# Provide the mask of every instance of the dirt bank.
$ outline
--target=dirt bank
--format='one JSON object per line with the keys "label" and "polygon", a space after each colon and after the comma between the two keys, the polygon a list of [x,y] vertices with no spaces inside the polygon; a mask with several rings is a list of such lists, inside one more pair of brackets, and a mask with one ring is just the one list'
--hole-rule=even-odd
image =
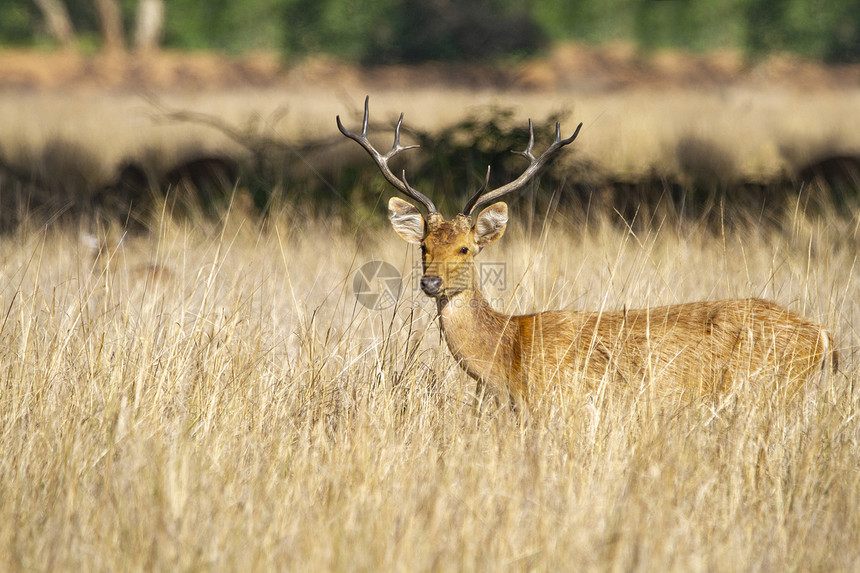
{"label": "dirt bank", "polygon": [[619,45],[597,48],[566,44],[558,46],[545,55],[519,63],[501,62],[497,64],[427,64],[415,66],[389,66],[370,68],[346,64],[322,56],[291,62],[271,53],[257,53],[234,57],[212,53],[160,52],[146,55],[128,54],[98,55],[27,50],[8,50],[0,52],[0,90],[10,88],[44,90],[91,88],[119,90],[189,90],[249,87],[323,87],[355,82],[376,89],[407,89],[449,86],[488,89],[558,90],[573,89],[586,91],[643,88],[691,88],[727,85],[770,86],[778,85],[805,90],[818,90],[860,86],[860,65],[827,66],[788,55],[777,55],[751,63],[736,53],[722,52],[703,55],[675,52],[660,52],[644,55],[629,46]]}

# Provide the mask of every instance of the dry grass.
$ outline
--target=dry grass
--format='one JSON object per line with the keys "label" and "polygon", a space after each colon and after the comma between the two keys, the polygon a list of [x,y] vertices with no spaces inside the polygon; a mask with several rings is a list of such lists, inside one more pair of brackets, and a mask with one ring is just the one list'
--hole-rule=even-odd
{"label": "dry grass", "polygon": [[[767,296],[831,327],[842,350],[842,372],[823,381],[815,403],[782,403],[764,388],[744,387],[721,403],[666,404],[619,392],[577,395],[564,406],[547,405],[524,422],[508,411],[474,407],[471,383],[452,362],[420,294],[407,289],[399,309],[376,312],[357,306],[351,292],[352,273],[366,260],[384,259],[409,272],[414,255],[388,228],[346,228],[337,220],[308,220],[285,211],[262,228],[235,215],[225,224],[164,222],[151,236],[124,238],[106,263],[94,261],[77,228],[24,231],[0,238],[0,568],[26,570],[613,570],[696,571],[777,570],[851,571],[860,566],[858,367],[857,220],[787,213],[781,225],[768,229],[739,225],[716,237],[689,223],[649,225],[637,236],[607,222],[514,213],[510,232],[481,258],[508,264],[508,289],[498,294],[515,310],[635,306],[728,296]],[[171,271],[157,277],[135,271],[153,263]]]}
{"label": "dry grass", "polygon": [[[268,89],[156,94],[160,101],[172,107],[210,114],[238,127],[245,126],[256,117],[260,132],[292,143],[329,136],[335,143],[343,139],[335,130],[334,117],[339,113],[350,125],[359,121],[363,94],[371,94],[372,117],[379,123],[406,112],[405,126],[431,132],[463,120],[469,114],[496,107],[511,108],[524,125],[529,116],[540,120],[560,111],[570,112],[562,127],[571,131],[580,120],[585,124],[574,150],[563,161],[583,160],[607,177],[629,181],[656,176],[685,181],[707,178],[729,183],[740,181],[764,182],[790,174],[811,161],[834,155],[860,156],[860,90],[800,91],[784,87],[756,88],[729,86],[719,89],[635,89],[601,94],[573,89],[535,92],[437,88],[414,89],[406,92],[350,81],[325,87],[300,85],[290,90]],[[160,112],[142,95],[121,93],[76,92],[5,92],[0,99],[0,153],[12,161],[28,162],[48,144],[58,141],[74,143],[94,161],[92,180],[97,184],[109,181],[124,158],[140,158],[154,148],[169,166],[189,153],[239,152],[234,143],[207,126],[154,122]],[[330,153],[314,159],[326,165],[338,159]],[[266,123],[280,107],[286,111],[279,119]],[[390,132],[371,136],[388,144]],[[352,149],[344,139],[342,149]]]}

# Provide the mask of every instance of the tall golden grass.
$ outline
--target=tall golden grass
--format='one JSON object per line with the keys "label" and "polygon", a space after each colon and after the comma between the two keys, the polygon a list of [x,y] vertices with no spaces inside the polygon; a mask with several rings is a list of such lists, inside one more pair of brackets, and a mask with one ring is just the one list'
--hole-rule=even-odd
{"label": "tall golden grass", "polygon": [[[527,419],[474,399],[474,385],[449,357],[425,297],[409,287],[415,254],[376,219],[352,226],[284,208],[262,225],[232,212],[221,222],[163,219],[149,235],[128,237],[115,230],[98,230],[107,246],[97,258],[81,235],[90,228],[21,229],[0,239],[0,564],[3,570],[640,570],[669,571],[801,570],[850,571],[860,567],[858,332],[857,262],[860,219],[790,210],[768,226],[737,220],[716,235],[692,221],[653,220],[632,228],[601,214],[587,219],[562,213],[535,213],[519,204],[507,235],[482,258],[506,263],[507,286],[492,294],[513,311],[653,305],[730,296],[764,296],[831,327],[841,349],[842,370],[822,380],[813,400],[785,402],[769,392],[765,381],[740,388],[722,400],[668,403],[610,388],[592,395],[575,392],[564,405],[546,405]],[[375,312],[358,305],[352,293],[352,274],[367,260],[389,260],[407,277],[398,307]]]}

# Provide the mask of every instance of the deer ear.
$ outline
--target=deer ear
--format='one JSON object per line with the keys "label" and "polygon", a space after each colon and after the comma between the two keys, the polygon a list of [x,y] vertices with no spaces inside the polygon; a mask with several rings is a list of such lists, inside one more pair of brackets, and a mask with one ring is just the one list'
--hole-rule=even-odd
{"label": "deer ear", "polygon": [[487,246],[501,237],[504,233],[508,219],[508,212],[507,205],[503,202],[497,202],[481,211],[476,220],[474,228],[474,235],[476,243],[481,247]]}
{"label": "deer ear", "polygon": [[416,207],[409,203],[396,197],[392,197],[389,201],[388,212],[388,216],[393,228],[401,238],[410,243],[419,244],[423,241],[425,233],[425,226],[423,217]]}

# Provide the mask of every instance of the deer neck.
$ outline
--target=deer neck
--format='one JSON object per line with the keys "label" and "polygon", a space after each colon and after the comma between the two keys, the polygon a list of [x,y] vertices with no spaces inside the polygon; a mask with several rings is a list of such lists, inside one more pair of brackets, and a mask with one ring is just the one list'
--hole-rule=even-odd
{"label": "deer neck", "polygon": [[470,267],[466,274],[469,287],[450,295],[446,294],[437,298],[437,307],[443,330],[458,325],[464,326],[475,321],[480,321],[482,317],[489,313],[497,314],[481,293],[474,267]]}
{"label": "deer neck", "polygon": [[504,368],[502,361],[505,357],[502,351],[512,345],[508,340],[514,333],[508,327],[513,317],[495,311],[476,286],[449,297],[440,297],[437,302],[442,331],[452,355],[472,377],[486,381],[495,378],[494,374],[500,367]]}

